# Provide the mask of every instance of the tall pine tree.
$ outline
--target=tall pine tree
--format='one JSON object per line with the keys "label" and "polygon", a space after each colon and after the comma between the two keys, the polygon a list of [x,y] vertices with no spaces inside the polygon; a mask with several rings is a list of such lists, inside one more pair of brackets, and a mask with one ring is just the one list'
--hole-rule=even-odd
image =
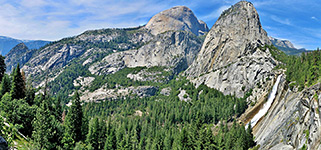
{"label": "tall pine tree", "polygon": [[5,57],[1,55],[0,56],[0,80],[1,82],[4,75],[5,75],[6,67],[5,60],[4,62]]}
{"label": "tall pine tree", "polygon": [[10,93],[13,99],[21,99],[25,97],[25,85],[24,80],[21,73],[19,64],[18,64],[15,70],[14,69],[12,84]]}
{"label": "tall pine tree", "polygon": [[40,149],[54,149],[58,144],[59,146],[59,142],[56,138],[59,133],[58,124],[54,116],[50,114],[49,104],[47,100],[43,100],[40,107],[39,107],[35,117],[32,124],[34,130],[32,134],[33,139],[36,146]]}
{"label": "tall pine tree", "polygon": [[68,112],[64,122],[65,128],[65,130],[64,139],[68,140],[64,142],[70,141],[74,141],[71,143],[75,143],[81,140],[82,138],[82,130],[83,114],[81,105],[80,100],[79,93],[76,91],[73,98],[72,103],[72,104],[70,107],[70,108],[69,112]]}
{"label": "tall pine tree", "polygon": [[10,77],[6,74],[5,74],[2,79],[2,81],[0,85],[0,96],[3,96],[6,92],[10,92],[11,82]]}

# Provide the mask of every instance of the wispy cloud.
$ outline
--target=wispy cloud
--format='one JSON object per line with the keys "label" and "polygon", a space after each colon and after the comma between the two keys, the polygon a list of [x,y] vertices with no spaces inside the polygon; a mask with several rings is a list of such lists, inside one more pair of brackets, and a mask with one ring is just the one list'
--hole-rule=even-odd
{"label": "wispy cloud", "polygon": [[312,16],[311,19],[318,21],[318,18],[314,16]]}
{"label": "wispy cloud", "polygon": [[291,21],[287,18],[286,19],[282,19],[276,16],[272,15],[271,18],[273,20],[279,23],[287,25],[292,25]]}
{"label": "wispy cloud", "polygon": [[160,11],[168,8],[169,4],[153,1],[143,0],[139,0],[134,3],[122,0],[111,0],[107,1],[99,0],[71,0],[67,1],[59,0],[14,0],[10,1],[0,1],[0,35],[11,36],[16,38],[31,39],[37,39],[56,40],[61,38],[78,34],[86,30],[91,29],[117,27],[128,27],[137,26],[146,23],[149,18]]}

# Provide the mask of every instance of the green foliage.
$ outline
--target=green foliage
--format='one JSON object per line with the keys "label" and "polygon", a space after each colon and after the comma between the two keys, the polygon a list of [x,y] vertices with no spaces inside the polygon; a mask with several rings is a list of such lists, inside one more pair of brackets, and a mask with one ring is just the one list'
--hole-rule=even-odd
{"label": "green foliage", "polygon": [[64,123],[65,127],[65,133],[72,138],[73,141],[77,142],[81,140],[83,135],[82,134],[82,128],[83,114],[78,91],[76,91],[73,97],[72,105],[70,107],[70,111],[68,112]]}
{"label": "green foliage", "polygon": [[50,82],[48,85],[51,94],[56,95],[61,97],[65,103],[68,103],[69,101],[70,100],[68,95],[72,94],[72,92],[77,88],[73,86],[73,81],[80,76],[81,76],[85,77],[90,75],[90,74],[88,70],[88,65],[87,67],[83,67],[82,64],[80,64],[76,62],[75,62],[70,65],[71,66],[66,67],[62,73],[55,79],[55,82]]}
{"label": "green foliage", "polygon": [[292,82],[290,85],[291,90],[294,86],[298,86],[301,91],[304,87],[308,86],[308,87],[318,82],[319,82],[321,73],[321,51],[319,50],[303,53],[299,56],[289,56],[279,50],[273,46],[269,46],[267,45],[264,47],[268,47],[273,57],[280,61],[284,63],[283,67],[287,69],[286,72],[286,78],[288,82]]}
{"label": "green foliage", "polygon": [[104,121],[103,120],[96,117],[92,119],[89,124],[89,130],[86,141],[89,144],[95,149],[103,149],[105,145],[106,140],[106,125]]}
{"label": "green foliage", "polygon": [[52,149],[60,145],[60,137],[61,133],[60,124],[52,114],[51,116],[50,108],[50,104],[46,98],[41,104],[37,111],[35,118],[32,123],[33,129],[32,137],[35,145],[40,149]]}
{"label": "green foliage", "polygon": [[25,97],[25,82],[23,78],[21,73],[19,63],[14,71],[13,75],[12,84],[11,88],[10,93],[13,99],[21,99]]}
{"label": "green foliage", "polygon": [[1,111],[5,112],[4,115],[8,120],[10,122],[17,125],[21,125],[21,129],[20,130],[23,134],[28,135],[30,136],[32,132],[32,125],[31,123],[35,115],[36,109],[37,111],[37,106],[31,106],[22,99],[18,100],[16,99],[12,100],[11,94],[7,93],[2,97],[0,104]]}
{"label": "green foliage", "polygon": [[6,69],[5,58],[4,56],[0,55],[0,81],[2,81],[2,79],[5,74]]}
{"label": "green foliage", "polygon": [[[245,98],[236,98],[232,96],[225,96],[220,92],[203,85],[196,88],[184,78],[174,79],[167,84],[161,84],[158,86],[167,87],[171,87],[172,91],[170,96],[164,96],[160,94],[153,97],[141,98],[128,97],[112,101],[106,101],[98,103],[85,103],[83,107],[88,116],[99,116],[102,118],[109,118],[107,130],[114,131],[115,135],[107,134],[105,149],[157,149],[161,147],[168,149],[215,149],[219,147],[223,148],[226,141],[222,140],[220,146],[215,139],[220,136],[213,135],[210,124],[215,123],[222,119],[227,120],[231,120],[245,111],[246,107],[246,103]],[[247,148],[254,145],[252,130],[245,130],[244,126],[239,126],[234,128],[243,128],[242,133],[234,139],[243,138],[237,143],[240,145],[229,145],[233,147]],[[192,99],[190,103],[179,100],[177,96],[180,89],[184,89]],[[142,111],[142,116],[140,117],[134,115],[136,110]],[[236,133],[230,133],[232,136]],[[116,143],[110,141],[117,141],[117,145]],[[98,144],[92,144],[93,147]],[[240,129],[236,132],[242,131]],[[244,145],[243,143],[250,143]],[[112,148],[110,147],[118,145]],[[225,131],[228,132],[227,128]],[[222,134],[221,136],[226,136]]]}
{"label": "green foliage", "polygon": [[2,81],[0,85],[0,96],[2,97],[6,92],[10,92],[11,82],[11,81],[10,77],[6,74],[5,74],[2,79]]}

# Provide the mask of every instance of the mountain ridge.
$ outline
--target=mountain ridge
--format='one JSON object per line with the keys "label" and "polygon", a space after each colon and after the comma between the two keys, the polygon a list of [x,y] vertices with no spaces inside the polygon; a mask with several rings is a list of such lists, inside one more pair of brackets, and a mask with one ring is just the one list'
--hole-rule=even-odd
{"label": "mountain ridge", "polygon": [[21,43],[25,43],[26,46],[30,49],[37,49],[43,46],[44,46],[50,42],[51,41],[37,40],[22,40],[16,39],[9,37],[4,36],[0,36],[0,51],[2,55],[6,55],[9,51],[17,45]]}
{"label": "mountain ridge", "polygon": [[281,40],[276,38],[270,37],[269,38],[274,46],[276,46],[276,47],[284,52],[289,55],[299,55],[306,52],[310,52],[304,48],[300,48],[300,49],[294,47],[294,45],[288,40]]}

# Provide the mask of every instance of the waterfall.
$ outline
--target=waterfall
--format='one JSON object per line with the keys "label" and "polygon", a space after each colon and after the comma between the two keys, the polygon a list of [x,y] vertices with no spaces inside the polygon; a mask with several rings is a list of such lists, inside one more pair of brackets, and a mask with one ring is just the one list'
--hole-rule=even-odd
{"label": "waterfall", "polygon": [[[276,96],[279,83],[282,75],[279,75],[276,82],[275,83],[271,92],[269,95],[267,102],[266,102],[256,115],[252,118],[250,122],[251,122],[251,125],[253,128],[260,119],[262,117],[265,115],[271,106]],[[248,125],[247,123],[246,128]]]}

